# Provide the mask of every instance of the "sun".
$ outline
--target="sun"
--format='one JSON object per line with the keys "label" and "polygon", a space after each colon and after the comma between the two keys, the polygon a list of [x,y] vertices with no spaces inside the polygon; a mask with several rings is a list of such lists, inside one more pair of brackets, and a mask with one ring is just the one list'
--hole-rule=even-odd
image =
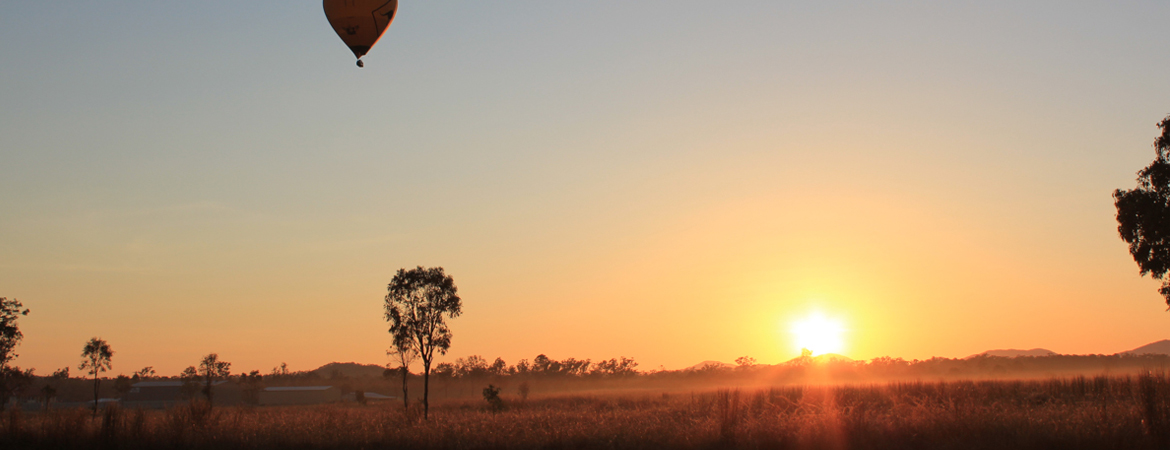
{"label": "sun", "polygon": [[790,331],[794,336],[797,351],[808,348],[815,355],[830,353],[841,353],[844,348],[843,336],[845,329],[841,321],[827,317],[821,313],[815,312],[803,318],[792,323]]}

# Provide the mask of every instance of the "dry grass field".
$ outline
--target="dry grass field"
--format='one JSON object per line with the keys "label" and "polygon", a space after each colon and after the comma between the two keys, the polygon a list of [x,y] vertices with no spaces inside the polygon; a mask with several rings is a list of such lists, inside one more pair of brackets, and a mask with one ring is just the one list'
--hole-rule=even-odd
{"label": "dry grass field", "polygon": [[923,382],[838,386],[790,386],[756,390],[717,390],[705,392],[609,393],[531,398],[525,404],[511,399],[502,412],[491,412],[485,402],[446,402],[435,407],[428,422],[398,404],[215,408],[194,404],[163,411],[108,409],[94,419],[87,410],[59,410],[37,413],[5,412],[0,448],[221,449],[375,449],[615,448],[880,449],[1124,449],[1165,448],[1170,440],[1170,378],[1161,373],[1138,376],[1052,379],[1027,381]]}

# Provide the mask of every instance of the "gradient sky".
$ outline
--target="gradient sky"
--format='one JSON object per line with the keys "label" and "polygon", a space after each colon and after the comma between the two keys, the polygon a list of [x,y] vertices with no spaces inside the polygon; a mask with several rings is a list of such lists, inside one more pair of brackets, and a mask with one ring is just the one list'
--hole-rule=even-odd
{"label": "gradient sky", "polygon": [[1135,172],[1152,160],[1156,122],[1170,113],[1170,5],[1165,2],[984,2],[403,1],[395,23],[359,68],[323,17],[320,1],[0,2],[0,296],[16,297],[33,311],[20,322],[26,337],[16,364],[44,373],[77,363],[85,340],[100,335],[116,350],[113,375],[148,365],[170,375],[215,351],[236,370],[311,369],[333,360],[384,364],[389,340],[381,308],[386,285],[398,267],[443,266],[454,276],[465,303],[447,361],[462,356],[584,358],[634,357],[646,370],[749,355],[769,364],[797,356],[787,325],[815,310],[844,321],[848,356],[959,357],[994,348],[1046,348],[1063,353],[1112,353],[1170,337],[1170,316],[1153,280],[1141,278],[1116,230],[1111,191],[1134,186]]}

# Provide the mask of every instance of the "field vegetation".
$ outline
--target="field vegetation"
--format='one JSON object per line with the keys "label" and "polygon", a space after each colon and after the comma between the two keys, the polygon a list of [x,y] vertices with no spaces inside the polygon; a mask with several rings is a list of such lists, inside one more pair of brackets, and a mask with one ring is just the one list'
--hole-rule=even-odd
{"label": "field vegetation", "polygon": [[0,437],[1,448],[175,448],[179,449],[362,448],[438,449],[443,448],[622,448],[901,449],[908,448],[1127,449],[1166,448],[1170,440],[1170,378],[1160,372],[1137,375],[1057,378],[1037,380],[902,382],[836,385],[794,385],[755,389],[721,389],[691,392],[634,390],[552,395],[502,395],[502,407],[480,399],[436,401],[427,420],[422,420],[420,408],[405,410],[398,401],[367,405],[343,404],[300,407],[210,407],[197,401],[167,410],[106,409],[96,418],[83,408],[28,412],[13,408],[4,414]]}

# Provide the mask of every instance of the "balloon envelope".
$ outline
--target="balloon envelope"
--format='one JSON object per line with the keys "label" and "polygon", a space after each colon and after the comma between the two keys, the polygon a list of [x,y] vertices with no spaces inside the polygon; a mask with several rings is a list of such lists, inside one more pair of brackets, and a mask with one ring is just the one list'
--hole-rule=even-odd
{"label": "balloon envelope", "polygon": [[393,21],[398,5],[398,0],[324,0],[323,4],[325,15],[334,29],[344,42],[359,59],[367,53]]}

